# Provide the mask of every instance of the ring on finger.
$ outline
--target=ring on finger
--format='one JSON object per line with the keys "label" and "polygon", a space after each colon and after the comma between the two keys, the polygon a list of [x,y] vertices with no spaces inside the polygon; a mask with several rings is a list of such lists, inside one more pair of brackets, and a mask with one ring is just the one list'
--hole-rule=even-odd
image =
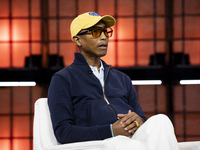
{"label": "ring on finger", "polygon": [[136,120],[134,121],[137,127],[139,126],[138,120],[137,122]]}

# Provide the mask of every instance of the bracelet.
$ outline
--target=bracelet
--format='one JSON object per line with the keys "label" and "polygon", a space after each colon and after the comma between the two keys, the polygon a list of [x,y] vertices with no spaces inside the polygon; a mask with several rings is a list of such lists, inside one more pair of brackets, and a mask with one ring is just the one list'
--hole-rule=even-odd
{"label": "bracelet", "polygon": [[110,128],[112,136],[113,137],[114,137],[113,128],[112,129],[112,124],[110,124]]}

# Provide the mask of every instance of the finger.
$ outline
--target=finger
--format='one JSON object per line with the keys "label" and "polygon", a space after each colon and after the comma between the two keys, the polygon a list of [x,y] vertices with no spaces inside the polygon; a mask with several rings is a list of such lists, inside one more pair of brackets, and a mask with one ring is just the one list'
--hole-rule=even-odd
{"label": "finger", "polygon": [[[117,116],[118,118],[122,118],[126,115],[128,114],[117,114]],[[132,111],[130,110],[127,112],[130,113]]]}
{"label": "finger", "polygon": [[135,121],[135,118],[134,117],[130,117],[129,119],[124,122],[123,121],[122,127],[125,127],[131,124]]}
{"label": "finger", "polygon": [[125,122],[126,120],[132,116],[132,114],[130,113],[132,113],[130,109],[128,112],[121,121],[121,123]]}
{"label": "finger", "polygon": [[124,131],[128,131],[130,133],[134,134],[134,133],[140,126],[139,122],[135,120],[132,124],[125,128],[126,130]]}
{"label": "finger", "polygon": [[138,128],[136,127],[133,128],[129,130],[128,129],[128,133],[134,134]]}
{"label": "finger", "polygon": [[127,116],[123,118],[121,122],[126,125],[129,124],[133,121],[137,120],[139,122],[137,123],[142,122],[144,122],[142,120],[136,113],[132,112],[132,113],[128,115],[127,113]]}
{"label": "finger", "polygon": [[122,119],[121,123],[122,127],[125,127],[130,124],[134,121],[135,121],[137,117],[138,116],[134,114],[136,113],[133,113],[129,115],[128,114],[123,118]]}
{"label": "finger", "polygon": [[126,114],[119,114],[116,116],[120,119],[123,118]]}
{"label": "finger", "polygon": [[125,127],[124,130],[127,131],[131,130],[135,128],[137,128],[137,126],[135,122],[132,122],[132,123]]}

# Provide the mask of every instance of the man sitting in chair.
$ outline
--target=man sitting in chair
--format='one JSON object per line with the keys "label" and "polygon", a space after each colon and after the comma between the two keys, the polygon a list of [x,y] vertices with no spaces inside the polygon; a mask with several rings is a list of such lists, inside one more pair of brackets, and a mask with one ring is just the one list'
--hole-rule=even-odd
{"label": "man sitting in chair", "polygon": [[48,93],[48,101],[54,132],[58,142],[61,143],[67,143],[97,140],[107,140],[115,144],[117,149],[129,150],[133,149],[140,150],[179,150],[174,131],[173,126],[167,116],[163,115],[156,115],[148,119],[144,115],[141,107],[137,99],[136,92],[129,77],[123,73],[107,65],[101,58],[106,55],[108,46],[108,39],[112,36],[113,30],[111,27],[115,24],[115,19],[111,16],[107,15],[103,16],[93,12],[88,12],[78,16],[72,21],[70,29],[72,41],[79,47],[79,53],[75,53],[75,58],[73,63],[56,73],[52,78]]}

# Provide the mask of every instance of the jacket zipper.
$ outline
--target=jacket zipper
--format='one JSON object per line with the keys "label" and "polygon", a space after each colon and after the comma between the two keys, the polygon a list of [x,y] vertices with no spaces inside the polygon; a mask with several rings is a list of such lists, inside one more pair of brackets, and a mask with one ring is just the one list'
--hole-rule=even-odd
{"label": "jacket zipper", "polygon": [[[116,117],[117,115],[113,109],[110,105],[110,104],[105,95],[105,93],[103,93],[104,99],[105,101],[108,105],[115,115]],[[119,119],[118,116],[117,118]]]}
{"label": "jacket zipper", "polygon": [[[107,98],[106,99],[105,90],[105,85],[104,86],[104,90],[102,86],[103,93],[103,96],[105,101],[108,105],[115,115],[116,117],[117,115],[113,108],[111,107],[109,102]],[[106,75],[104,82],[104,85],[105,83],[107,78],[110,68],[109,66],[109,68]],[[119,119],[118,116],[117,118]]]}
{"label": "jacket zipper", "polygon": [[[99,79],[95,76],[99,81],[102,88],[104,100],[113,112],[115,116],[119,119],[117,116],[117,115],[113,108],[111,107],[109,102],[106,97],[105,93],[105,86],[104,87],[104,88],[103,88]],[[110,69],[110,65],[106,75],[104,82],[104,85],[105,83]]]}

